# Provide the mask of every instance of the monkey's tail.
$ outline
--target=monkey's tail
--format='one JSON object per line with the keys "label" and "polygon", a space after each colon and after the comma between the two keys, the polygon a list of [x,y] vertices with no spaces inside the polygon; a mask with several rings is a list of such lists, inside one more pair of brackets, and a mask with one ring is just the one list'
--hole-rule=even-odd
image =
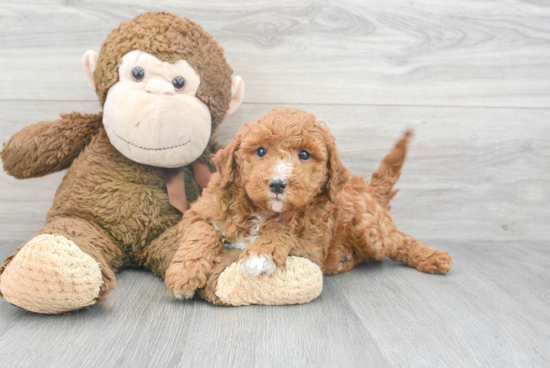
{"label": "monkey's tail", "polygon": [[412,130],[408,130],[398,142],[389,154],[384,158],[376,171],[372,174],[371,181],[369,185],[369,190],[384,208],[390,209],[389,202],[396,195],[397,191],[392,189],[398,180],[401,174],[402,167],[407,153],[407,144],[412,134]]}

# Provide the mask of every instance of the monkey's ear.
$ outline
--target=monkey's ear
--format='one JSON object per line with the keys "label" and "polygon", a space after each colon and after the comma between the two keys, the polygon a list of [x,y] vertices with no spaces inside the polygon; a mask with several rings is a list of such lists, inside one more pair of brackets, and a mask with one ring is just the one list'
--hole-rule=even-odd
{"label": "monkey's ear", "polygon": [[243,100],[244,94],[244,84],[243,79],[239,76],[232,77],[231,95],[232,95],[227,115],[232,114],[241,104]]}
{"label": "monkey's ear", "polygon": [[83,56],[82,61],[83,68],[85,72],[87,78],[92,87],[95,89],[95,81],[93,73],[97,65],[99,55],[98,54],[98,53],[92,50],[87,50]]}

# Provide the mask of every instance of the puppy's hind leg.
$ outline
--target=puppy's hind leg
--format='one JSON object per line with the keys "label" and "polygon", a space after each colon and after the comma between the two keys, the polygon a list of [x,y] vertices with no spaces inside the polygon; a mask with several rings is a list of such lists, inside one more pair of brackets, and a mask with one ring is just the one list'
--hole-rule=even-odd
{"label": "puppy's hind leg", "polygon": [[407,234],[397,231],[392,237],[389,243],[394,243],[391,252],[387,255],[392,259],[397,260],[426,273],[435,273],[442,274],[447,272],[451,269],[453,264],[452,259],[448,252],[439,250],[435,248],[427,246],[420,241]]}
{"label": "puppy's hind leg", "polygon": [[366,247],[361,249],[359,253],[364,253],[369,258],[380,260],[386,256],[415,268],[423,272],[443,274],[447,272],[451,269],[453,264],[452,259],[448,252],[427,246],[420,241],[398,230],[389,213],[385,212],[381,217],[375,216],[368,214],[364,214],[363,223],[368,225],[364,227],[365,235],[362,244],[366,243]]}

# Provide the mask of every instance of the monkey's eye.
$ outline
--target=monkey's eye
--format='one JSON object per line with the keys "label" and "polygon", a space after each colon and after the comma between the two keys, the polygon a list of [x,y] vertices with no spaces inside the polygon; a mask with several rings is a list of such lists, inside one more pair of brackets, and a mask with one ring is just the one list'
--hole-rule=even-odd
{"label": "monkey's eye", "polygon": [[265,148],[261,147],[256,150],[256,152],[257,156],[261,158],[262,157],[264,157],[267,152],[267,150]]}
{"label": "monkey's eye", "polygon": [[144,69],[141,67],[137,66],[132,69],[132,78],[136,81],[138,82],[144,79],[145,73]]}
{"label": "monkey's eye", "polygon": [[308,160],[311,156],[307,151],[303,150],[299,152],[298,156],[300,160],[304,160],[304,161]]}
{"label": "monkey's eye", "polygon": [[172,80],[172,83],[176,90],[182,90],[185,85],[185,79],[179,75]]}

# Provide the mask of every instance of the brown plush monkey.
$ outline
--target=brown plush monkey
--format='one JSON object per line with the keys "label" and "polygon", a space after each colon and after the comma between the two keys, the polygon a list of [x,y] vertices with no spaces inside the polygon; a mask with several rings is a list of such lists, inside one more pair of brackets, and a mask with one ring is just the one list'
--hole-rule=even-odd
{"label": "brown plush monkey", "polygon": [[186,207],[186,201],[194,201],[208,181],[210,157],[219,147],[210,137],[225,115],[234,111],[242,101],[244,86],[240,77],[231,77],[232,71],[219,44],[197,24],[169,13],[144,13],[111,32],[103,44],[99,55],[89,50],[84,56],[83,63],[89,81],[96,89],[103,112],[98,114],[62,113],[60,119],[28,126],[13,136],[5,145],[1,154],[5,171],[19,179],[41,176],[67,168],[68,172],[57,192],[45,226],[31,239],[16,249],[0,268],[0,291],[9,303],[30,311],[53,314],[80,309],[95,303],[115,287],[115,272],[124,266],[145,266],[162,277],[178,245],[175,227]]}

